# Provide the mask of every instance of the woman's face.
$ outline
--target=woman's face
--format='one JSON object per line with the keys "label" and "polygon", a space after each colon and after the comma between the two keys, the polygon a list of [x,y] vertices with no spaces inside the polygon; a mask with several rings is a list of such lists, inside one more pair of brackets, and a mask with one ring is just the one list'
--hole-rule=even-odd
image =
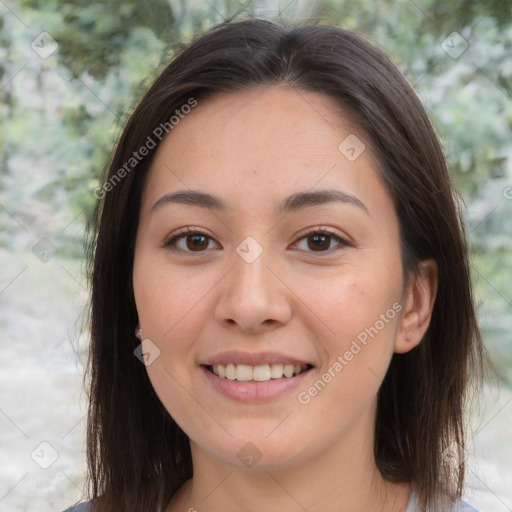
{"label": "woman's face", "polygon": [[323,95],[274,86],[203,100],[176,125],[158,149],[144,188],[136,245],[133,280],[136,304],[148,359],[147,370],[155,390],[166,409],[191,439],[193,453],[245,467],[279,468],[325,454],[357,450],[373,436],[377,392],[393,355],[399,327],[403,284],[398,220],[391,200],[378,176],[366,137],[357,126],[341,118],[332,101]]}

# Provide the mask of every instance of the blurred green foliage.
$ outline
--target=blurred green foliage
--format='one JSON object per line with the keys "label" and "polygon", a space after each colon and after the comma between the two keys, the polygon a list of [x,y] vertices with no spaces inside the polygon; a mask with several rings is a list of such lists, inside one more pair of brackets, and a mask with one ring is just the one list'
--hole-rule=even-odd
{"label": "blurred green foliage", "polygon": [[[49,226],[65,253],[82,257],[81,235],[85,223],[91,216],[96,200],[91,192],[100,184],[103,171],[123,123],[137,99],[173,54],[198,34],[227,18],[256,16],[293,23],[328,23],[350,28],[371,39],[391,56],[420,95],[444,144],[453,177],[465,199],[468,230],[473,256],[473,272],[483,327],[504,371],[512,370],[512,352],[509,341],[512,324],[512,200],[504,198],[504,188],[512,184],[512,2],[477,0],[392,0],[370,1],[343,0],[233,1],[155,0],[144,2],[133,0],[113,0],[101,3],[78,0],[21,0],[0,5],[0,203],[29,225],[34,212],[21,206],[29,199],[45,205],[77,223],[74,230]],[[58,42],[58,51],[43,60],[31,49],[32,41],[45,30]],[[463,54],[454,59],[443,50],[442,41],[456,31],[470,44]],[[17,227],[6,215],[0,219],[0,244],[6,245]]]}

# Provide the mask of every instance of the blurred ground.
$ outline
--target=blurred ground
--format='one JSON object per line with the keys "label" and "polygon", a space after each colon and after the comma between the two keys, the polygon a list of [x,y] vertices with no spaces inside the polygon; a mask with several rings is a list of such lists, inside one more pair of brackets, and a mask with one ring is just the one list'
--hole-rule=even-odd
{"label": "blurred ground", "polygon": [[30,252],[12,254],[0,249],[1,266],[0,271],[0,320],[2,344],[0,357],[0,511],[7,512],[35,511],[46,512],[62,510],[81,495],[85,472],[84,460],[85,394],[81,391],[83,369],[86,359],[84,352],[78,352],[78,322],[86,293],[69,273],[77,275],[76,261],[63,261],[56,257],[44,264]]}

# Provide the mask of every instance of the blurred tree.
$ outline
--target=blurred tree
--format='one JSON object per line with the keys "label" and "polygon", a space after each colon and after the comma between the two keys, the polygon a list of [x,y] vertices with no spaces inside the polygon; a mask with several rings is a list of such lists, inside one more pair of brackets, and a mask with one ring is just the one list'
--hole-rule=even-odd
{"label": "blurred tree", "polygon": [[141,2],[137,0],[113,0],[101,3],[93,3],[82,0],[21,0],[20,4],[39,13],[58,13],[62,21],[52,32],[54,38],[58,40],[61,63],[70,70],[74,77],[86,72],[96,79],[104,79],[112,68],[121,66],[123,52],[131,46],[132,32],[143,27],[148,28],[157,39],[167,40],[173,32],[175,22],[170,4],[165,0],[153,0],[149,2]]}
{"label": "blurred tree", "polygon": [[[226,18],[256,16],[293,22],[330,23],[349,28],[372,40],[393,58],[420,95],[444,144],[452,173],[468,204],[467,218],[475,268],[475,285],[488,324],[502,330],[492,338],[501,346],[506,343],[512,305],[512,201],[503,195],[504,188],[512,183],[512,1],[463,0],[291,0],[155,0],[144,2],[133,0],[113,0],[103,3],[80,0],[18,0],[17,4],[0,11],[0,202],[14,212],[27,194],[58,212],[67,212],[79,224],[76,230],[50,225],[61,251],[80,256],[83,225],[90,216],[96,202],[93,194],[125,118],[135,102],[163,66],[190,39]],[[35,37],[46,31],[58,42],[58,52],[42,60],[29,48]],[[504,347],[502,364],[512,369],[512,354]],[[36,215],[27,207],[19,214],[29,223]],[[461,54],[446,51],[454,45],[455,31]],[[22,172],[29,167],[39,170],[37,175]],[[0,227],[11,221],[1,220]]]}

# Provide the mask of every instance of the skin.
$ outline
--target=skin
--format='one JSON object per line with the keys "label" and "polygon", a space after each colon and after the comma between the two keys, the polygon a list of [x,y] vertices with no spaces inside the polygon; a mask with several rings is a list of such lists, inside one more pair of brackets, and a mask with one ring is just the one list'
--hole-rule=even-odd
{"label": "skin", "polygon": [[[366,135],[335,107],[331,99],[316,93],[293,90],[285,85],[261,87],[245,93],[219,94],[198,104],[173,130],[159,147],[143,191],[133,273],[135,299],[144,339],[151,339],[161,353],[147,368],[152,384],[165,407],[190,438],[195,475],[172,500],[165,512],[195,509],[201,511],[368,511],[405,511],[410,485],[385,482],[376,468],[372,450],[378,390],[394,352],[403,353],[417,345],[428,327],[437,285],[437,271],[434,261],[423,261],[416,276],[404,284],[400,253],[399,224],[392,201],[376,171],[376,165]],[[297,390],[260,404],[239,403],[223,396],[211,386],[198,365],[208,357],[234,348],[246,352],[278,351],[315,365]],[[402,308],[306,406],[298,401],[297,393],[308,390],[349,349],[354,339],[396,304]],[[334,188],[357,197],[366,210],[351,203],[331,202],[280,215],[276,206],[290,194]],[[166,193],[192,189],[217,195],[229,205],[225,212],[170,202],[152,210],[152,206]],[[174,252],[163,244],[187,226],[207,233],[199,251],[183,237]],[[355,161],[349,161],[337,147],[349,134],[355,134],[367,147]],[[248,263],[237,254],[236,247],[250,235],[264,250],[254,262]],[[236,455],[249,441],[256,447],[262,458],[250,469]],[[335,233],[319,251],[311,235],[320,226]],[[341,245],[335,235],[350,243]]]}

